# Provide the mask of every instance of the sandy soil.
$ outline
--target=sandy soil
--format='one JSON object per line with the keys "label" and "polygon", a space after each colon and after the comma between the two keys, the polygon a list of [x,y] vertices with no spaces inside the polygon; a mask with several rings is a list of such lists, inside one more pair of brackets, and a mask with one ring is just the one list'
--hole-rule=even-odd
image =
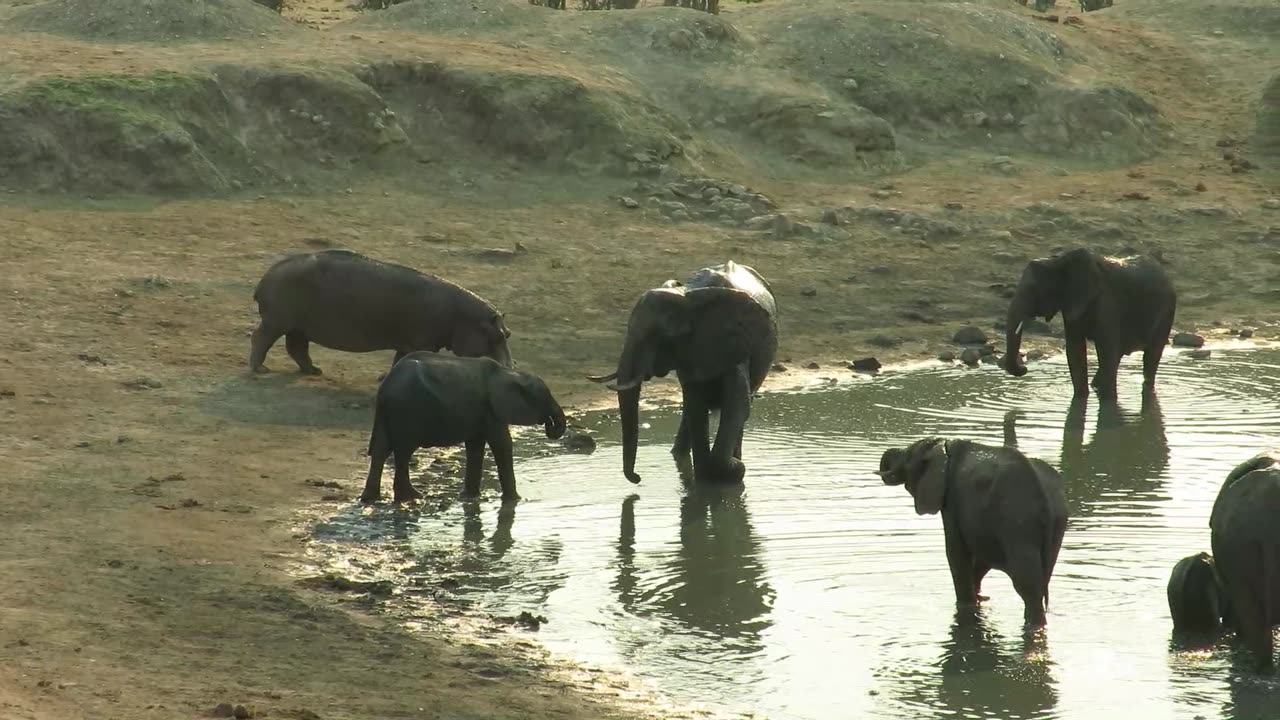
{"label": "sandy soil", "polygon": [[[1190,81],[1245,51],[1202,37],[1190,42],[1122,13],[1087,15],[1085,31],[1106,35],[1126,80],[1154,97],[1176,127],[1178,141],[1157,159],[1124,170],[973,178],[968,159],[944,157],[891,179],[891,198],[874,202],[934,216],[956,213],[972,230],[959,239],[930,245],[870,223],[853,226],[849,244],[773,238],[695,223],[673,224],[608,200],[630,183],[496,173],[468,167],[416,186],[364,184],[350,192],[151,203],[0,195],[0,243],[6,262],[0,281],[0,453],[7,461],[0,580],[0,714],[7,718],[197,717],[228,701],[277,718],[617,718],[679,716],[608,672],[567,670],[516,633],[496,647],[430,627],[410,632],[329,593],[300,587],[288,571],[302,547],[296,512],[328,496],[355,499],[363,473],[369,401],[390,353],[359,356],[314,349],[323,377],[298,377],[280,346],[267,358],[273,374],[252,378],[245,370],[256,280],[279,253],[331,246],[350,247],[448,277],[483,294],[506,311],[516,359],[546,377],[563,402],[577,411],[611,402],[611,395],[582,376],[612,369],[630,303],[644,288],[728,257],[757,267],[777,289],[784,321],[780,358],[790,369],[771,378],[770,388],[800,381],[809,362],[840,375],[844,359],[875,355],[885,362],[934,357],[965,322],[991,329],[1006,303],[989,285],[1015,282],[1024,262],[1075,240],[1034,224],[1047,202],[1062,214],[1117,231],[1115,243],[1162,250],[1182,296],[1176,328],[1214,334],[1248,325],[1264,338],[1280,335],[1274,312],[1279,212],[1260,209],[1261,200],[1280,193],[1275,173],[1231,174],[1220,159],[1219,138],[1247,136],[1251,114],[1234,99],[1246,82],[1226,73],[1209,83]],[[79,71],[86,59],[124,71],[176,64],[189,49],[95,50],[71,62],[72,42],[36,35],[10,50],[0,76]],[[884,180],[852,185],[772,176],[750,179],[773,198],[814,207],[866,204]],[[302,3],[295,12],[322,24],[348,12],[329,0]],[[525,247],[511,259],[493,259],[483,250]],[[1054,350],[1058,340],[1043,337],[1026,345]],[[1187,209],[1213,206],[1223,214],[1202,216]],[[307,481],[337,481],[337,491]]]}

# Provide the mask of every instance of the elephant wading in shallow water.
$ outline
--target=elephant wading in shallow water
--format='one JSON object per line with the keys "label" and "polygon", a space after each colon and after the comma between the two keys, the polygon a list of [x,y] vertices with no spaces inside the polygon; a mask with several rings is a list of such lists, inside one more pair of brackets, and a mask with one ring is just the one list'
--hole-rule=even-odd
{"label": "elephant wading in shallow water", "polygon": [[966,440],[947,440],[930,436],[903,448],[891,448],[883,453],[878,474],[886,485],[906,485],[919,515],[942,513],[946,553],[958,605],[974,606],[980,598],[981,581],[992,568],[1006,572],[1023,601],[1026,628],[1030,630],[1044,626],[1049,584],[1064,535],[1068,517],[1062,478],[1056,470],[1041,460],[1027,457],[1015,448],[989,446]]}
{"label": "elephant wading in shallow water", "polygon": [[309,343],[347,352],[397,351],[393,363],[410,351],[451,349],[456,355],[466,357],[488,356],[511,368],[513,364],[507,342],[510,335],[501,314],[483,298],[451,282],[399,265],[381,262],[348,250],[330,250],[289,256],[270,266],[253,292],[261,319],[252,336],[249,366],[255,372],[264,371],[263,361],[270,348],[283,334],[288,353],[303,373],[320,374],[309,355]]}
{"label": "elephant wading in shallow water", "polygon": [[1173,568],[1167,586],[1167,598],[1175,631],[1200,634],[1215,633],[1220,628],[1222,619],[1228,615],[1227,601],[1217,579],[1213,559],[1206,553],[1202,552],[1181,559]]}
{"label": "elephant wading in shallow water", "polygon": [[409,459],[421,447],[444,447],[466,444],[464,497],[473,498],[479,496],[485,447],[490,447],[497,465],[504,503],[517,501],[509,425],[543,425],[548,439],[560,439],[566,428],[565,414],[543,381],[530,373],[506,368],[490,358],[461,358],[425,351],[410,353],[394,365],[378,388],[374,421],[369,444],[370,467],[361,503],[373,503],[379,499],[381,478],[385,461],[393,455],[395,471],[393,490],[396,504],[420,498],[409,479]]}
{"label": "elephant wading in shallow water", "polygon": [[[624,475],[634,484],[642,480],[634,470],[638,440],[638,406],[642,383],[675,371],[682,390],[683,414],[672,451],[677,463],[687,467],[691,453],[694,478],[702,480],[741,481],[746,471],[741,459],[741,443],[753,396],[768,375],[777,349],[777,305],[767,282],[752,268],[731,262],[697,271],[683,284],[673,281],[645,292],[636,303],[629,318],[624,346],[615,372],[606,376],[588,376],[595,382],[615,381],[623,432]],[[709,447],[709,412],[717,409],[721,412],[714,447]]]}
{"label": "elephant wading in shallow water", "polygon": [[1068,364],[1076,398],[1088,397],[1087,341],[1094,342],[1099,366],[1091,382],[1101,399],[1115,399],[1118,366],[1123,356],[1142,349],[1145,385],[1154,389],[1155,376],[1174,321],[1177,295],[1162,265],[1154,257],[1140,256],[1120,258],[1100,256],[1083,247],[1051,257],[1032,260],[1027,264],[1010,303],[1007,320],[1007,347],[1003,365],[1008,373],[1018,377],[1027,374],[1020,353],[1023,322],[1039,316],[1049,320],[1058,312],[1062,313]]}
{"label": "elephant wading in shallow water", "polygon": [[1213,561],[1229,609],[1227,620],[1261,667],[1271,666],[1273,659],[1273,626],[1280,622],[1280,477],[1280,453],[1263,453],[1240,464],[1229,473],[1215,501],[1210,518],[1211,542]]}

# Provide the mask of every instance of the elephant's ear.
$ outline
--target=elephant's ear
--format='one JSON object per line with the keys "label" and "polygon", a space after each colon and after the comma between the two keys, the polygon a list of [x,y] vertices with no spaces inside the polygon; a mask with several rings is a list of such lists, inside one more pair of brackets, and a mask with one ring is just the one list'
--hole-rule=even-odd
{"label": "elephant's ear", "polygon": [[696,381],[720,375],[730,367],[758,354],[765,338],[776,343],[776,328],[772,314],[751,295],[741,290],[717,287],[706,287],[689,290],[685,295],[693,330],[681,352],[694,361],[684,363],[681,372],[688,372],[690,380]]}
{"label": "elephant's ear", "polygon": [[915,508],[918,515],[931,515],[940,512],[944,504],[946,485],[946,475],[948,460],[944,441],[933,441],[918,449],[921,454],[913,458],[910,476],[915,478],[913,493]]}
{"label": "elephant's ear", "polygon": [[1067,252],[1055,259],[1055,263],[1062,274],[1063,281],[1060,287],[1064,321],[1080,319],[1091,305],[1101,290],[1101,272],[1096,257],[1086,248],[1078,248]]}
{"label": "elephant's ear", "polygon": [[547,414],[539,405],[536,399],[539,394],[533,377],[525,373],[503,369],[495,372],[490,376],[488,391],[490,408],[496,418],[507,425],[537,425],[543,422]]}

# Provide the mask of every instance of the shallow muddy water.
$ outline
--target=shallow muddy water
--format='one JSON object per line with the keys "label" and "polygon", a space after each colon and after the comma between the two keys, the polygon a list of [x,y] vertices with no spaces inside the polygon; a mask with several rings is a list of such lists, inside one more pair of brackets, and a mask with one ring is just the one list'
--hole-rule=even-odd
{"label": "shallow muddy water", "polygon": [[[591,456],[560,454],[525,459],[515,468],[523,502],[507,511],[492,498],[476,504],[430,502],[421,514],[349,511],[317,526],[316,538],[342,546],[373,544],[402,557],[405,588],[446,586],[488,613],[546,615],[537,637],[551,649],[589,663],[626,667],[674,700],[777,719],[882,718],[1259,718],[1280,716],[1280,682],[1246,672],[1228,641],[1197,651],[1173,647],[1164,585],[1177,558],[1209,547],[1208,514],[1221,481],[1233,466],[1275,443],[1280,424],[1280,350],[1216,350],[1208,361],[1166,353],[1155,401],[1142,402],[1140,356],[1129,357],[1121,368],[1119,409],[1108,411],[1092,398],[1083,414],[1068,414],[1070,387],[1062,358],[1033,364],[1026,378],[1008,378],[997,369],[929,368],[757,399],[744,446],[745,488],[686,491],[667,452],[676,423],[674,412],[644,411],[638,487],[623,478],[616,423],[602,418],[596,428],[600,448]],[[1014,434],[1021,449],[1062,469],[1072,516],[1053,580],[1047,630],[1024,642],[1021,604],[1006,575],[993,571],[983,583],[987,601],[975,621],[957,622],[939,516],[918,517],[904,488],[884,486],[873,473],[883,450],[931,434],[1001,443]],[[453,497],[462,482],[433,489],[435,498]]]}

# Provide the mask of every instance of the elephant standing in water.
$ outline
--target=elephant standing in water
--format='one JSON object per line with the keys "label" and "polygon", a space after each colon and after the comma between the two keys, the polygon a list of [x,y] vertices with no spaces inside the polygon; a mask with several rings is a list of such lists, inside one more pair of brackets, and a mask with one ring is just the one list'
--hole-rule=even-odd
{"label": "elephant standing in water", "polygon": [[1228,616],[1228,602],[1217,579],[1213,558],[1206,553],[1200,553],[1182,558],[1174,567],[1167,585],[1167,598],[1175,632],[1203,633],[1216,633],[1220,628],[1222,619]]}
{"label": "elephant standing in water", "polygon": [[1091,382],[1101,399],[1110,400],[1116,397],[1117,369],[1123,356],[1142,349],[1145,387],[1154,388],[1156,373],[1173,325],[1176,306],[1176,293],[1161,263],[1149,255],[1120,258],[1099,256],[1086,248],[1078,248],[1053,257],[1031,260],[1024,270],[1009,306],[1007,321],[1007,345],[1003,368],[1015,377],[1027,374],[1020,353],[1023,322],[1039,316],[1049,320],[1057,313],[1062,312],[1067,359],[1076,398],[1086,398],[1089,393],[1087,342],[1093,341],[1098,359],[1098,368]]}
{"label": "elephant standing in water", "polygon": [[1027,457],[1015,448],[989,446],[970,441],[928,437],[903,448],[891,448],[883,453],[878,474],[886,485],[906,485],[919,515],[942,513],[947,557],[958,605],[977,604],[982,580],[991,568],[1007,573],[1024,603],[1024,618],[1028,631],[1043,626],[1048,602],[1048,587],[1065,532],[1068,512],[1060,473],[1041,460]]}
{"label": "elephant standing in water", "polygon": [[[615,381],[622,426],[624,475],[634,484],[642,480],[634,470],[638,441],[638,406],[642,383],[675,370],[682,391],[684,411],[671,453],[682,467],[688,466],[690,453],[695,479],[741,482],[746,471],[740,453],[744,426],[749,417],[752,397],[768,375],[777,349],[777,306],[769,285],[753,268],[729,261],[725,264],[696,271],[684,284],[672,280],[642,294],[630,314],[624,346],[615,372],[606,376],[588,376],[595,382]],[[718,409],[721,417],[713,448],[709,446],[709,412]]]}
{"label": "elephant standing in water", "polygon": [[451,282],[399,265],[378,261],[348,250],[330,250],[288,256],[268,268],[253,293],[261,319],[252,336],[249,364],[252,371],[261,373],[266,353],[283,334],[288,353],[303,373],[321,374],[309,355],[309,343],[347,352],[395,351],[394,363],[411,351],[451,349],[459,357],[490,357],[507,367],[514,367],[507,343],[510,334],[500,313],[483,298]]}
{"label": "elephant standing in water", "polygon": [[1280,622],[1280,465],[1280,454],[1262,453],[1240,464],[1229,473],[1214,503],[1210,520],[1212,556],[1228,607],[1227,620],[1263,668],[1273,662],[1273,626]]}

